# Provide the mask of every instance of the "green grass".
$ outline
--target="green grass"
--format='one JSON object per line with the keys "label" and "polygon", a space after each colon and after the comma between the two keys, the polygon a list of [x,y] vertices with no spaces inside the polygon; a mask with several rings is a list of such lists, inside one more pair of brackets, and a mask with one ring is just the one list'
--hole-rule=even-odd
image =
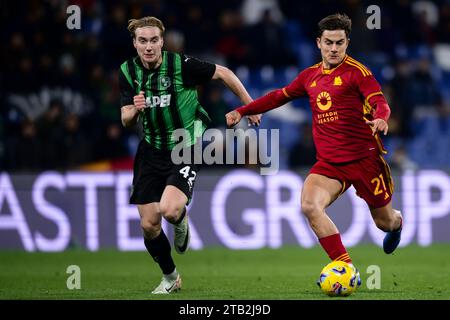
{"label": "green grass", "polygon": [[[328,261],[321,248],[304,249],[297,247],[285,247],[281,249],[267,249],[251,251],[234,251],[221,248],[212,248],[199,251],[191,251],[181,257],[174,253],[174,259],[183,278],[183,291],[169,296],[152,296],[148,292],[159,283],[161,275],[157,266],[146,252],[126,252],[108,251],[90,252],[74,250],[61,253],[31,253],[8,251],[0,251],[0,299],[206,299],[223,299],[227,300],[244,299],[294,300],[299,299],[331,299],[321,293],[315,283],[321,269]],[[363,282],[361,288],[348,299],[450,299],[450,245],[434,245],[426,248],[412,246],[398,249],[394,255],[385,255],[380,248],[373,246],[357,246],[349,250],[355,264],[360,270]],[[81,268],[81,290],[67,290],[66,281],[69,276],[66,272],[67,267],[74,264]],[[371,275],[365,272],[369,265],[378,265],[381,269],[381,289],[369,290],[366,285],[367,278]]]}

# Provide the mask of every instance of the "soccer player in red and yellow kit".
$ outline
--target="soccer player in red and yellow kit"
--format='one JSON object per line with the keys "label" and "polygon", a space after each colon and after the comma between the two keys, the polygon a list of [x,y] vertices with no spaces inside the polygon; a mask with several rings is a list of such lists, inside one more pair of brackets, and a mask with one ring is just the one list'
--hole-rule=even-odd
{"label": "soccer player in red and yellow kit", "polygon": [[319,29],[317,45],[321,52],[322,62],[306,69],[299,74],[296,79],[284,88],[275,90],[260,98],[225,115],[229,127],[238,123],[242,116],[262,113],[283,105],[288,101],[308,95],[313,117],[313,137],[317,152],[317,161],[310,171],[304,183],[301,199],[301,208],[324,250],[332,260],[341,260],[351,264],[351,259],[342,243],[339,231],[325,211],[350,185],[354,185],[358,195],[365,200],[377,227],[386,232],[383,246],[385,253],[392,253],[399,244],[402,226],[402,217],[400,212],[392,208],[393,183],[389,168],[382,156],[385,152],[379,134],[387,134],[390,109],[381,91],[380,86],[368,68],[346,54],[352,22],[347,15],[335,14],[321,20],[318,25]]}

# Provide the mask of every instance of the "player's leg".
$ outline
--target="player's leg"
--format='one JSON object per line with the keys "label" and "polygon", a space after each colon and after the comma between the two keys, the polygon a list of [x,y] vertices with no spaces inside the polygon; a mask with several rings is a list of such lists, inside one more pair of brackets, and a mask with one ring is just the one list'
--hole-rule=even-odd
{"label": "player's leg", "polygon": [[188,201],[187,196],[180,189],[173,185],[167,185],[164,190],[163,194],[161,198],[159,206],[161,211],[161,215],[171,224],[176,224],[184,218],[186,210],[185,207]]}
{"label": "player's leg", "polygon": [[318,238],[320,243],[332,261],[333,260],[341,260],[351,264],[351,259],[342,243],[338,229],[333,222],[328,216],[324,210],[337,199],[343,190],[343,185],[338,179],[332,179],[320,174],[311,173],[307,177],[304,183],[301,198],[301,203],[302,211],[309,223],[312,229]]}
{"label": "player's leg", "polygon": [[164,154],[152,147],[143,139],[139,144],[134,163],[133,185],[129,203],[137,205],[141,220],[141,226],[143,230],[145,247],[154,260],[159,266],[163,274],[162,280],[159,286],[151,293],[165,294],[176,291],[181,287],[181,282],[171,255],[171,249],[170,244],[164,231],[161,226],[161,211],[159,207],[159,203],[165,187],[168,174],[167,167],[167,160]]}
{"label": "player's leg", "polygon": [[363,159],[355,165],[354,170],[359,172],[359,178],[353,182],[358,195],[365,200],[369,207],[374,221],[378,228],[387,232],[383,244],[384,252],[391,253],[396,249],[400,242],[401,235],[402,217],[400,212],[392,208],[392,197],[394,189],[394,185],[389,166],[381,155],[374,155]]}
{"label": "player's leg", "polygon": [[402,217],[401,212],[397,210],[392,208],[392,203],[391,201],[386,205],[379,208],[370,208],[371,214],[374,221],[378,228],[386,232],[386,234],[383,243],[383,248],[385,253],[389,254],[393,252],[398,246],[400,242],[401,238],[402,224]]}
{"label": "player's leg", "polygon": [[162,282],[151,292],[155,294],[166,294],[177,291],[181,288],[181,279],[177,271],[173,260],[171,256],[171,248],[168,239],[161,226],[161,212],[159,208],[159,203],[155,202],[149,204],[137,205],[141,220],[141,225],[144,235],[144,242],[148,252],[159,266],[163,274]]}
{"label": "player's leg", "polygon": [[161,214],[168,222],[174,225],[174,246],[177,252],[181,254],[185,253],[189,246],[189,242],[190,238],[188,218],[186,207],[188,200],[187,195],[177,187],[173,185],[167,185],[161,198],[160,205]]}
{"label": "player's leg", "polygon": [[387,232],[391,232],[400,229],[402,223],[402,219],[401,212],[397,210],[392,208],[392,202],[387,203],[389,204],[379,208],[369,208],[373,219],[377,227],[381,230]]}
{"label": "player's leg", "polygon": [[[161,198],[160,205],[161,212],[164,218],[169,222],[174,225],[174,246],[176,251],[180,254],[184,253],[189,249],[190,236],[188,218],[188,214],[186,210],[186,206],[191,200],[196,177],[199,170],[200,169],[198,165],[191,163],[183,163],[178,165],[174,165],[168,178],[167,179],[165,188]],[[194,159],[194,148],[189,148],[182,151],[191,153],[190,159]]]}
{"label": "player's leg", "polygon": [[306,217],[313,231],[319,239],[326,236],[337,233],[338,229],[325,212],[325,208],[329,206],[338,196],[342,189],[342,185],[338,180],[329,178],[325,176],[317,174],[309,174],[306,179],[302,191],[301,202],[302,212]]}

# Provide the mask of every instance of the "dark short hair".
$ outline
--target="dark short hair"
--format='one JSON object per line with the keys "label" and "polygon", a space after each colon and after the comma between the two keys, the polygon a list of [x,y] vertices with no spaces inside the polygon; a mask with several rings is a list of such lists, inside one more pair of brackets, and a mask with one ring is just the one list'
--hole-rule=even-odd
{"label": "dark short hair", "polygon": [[350,18],[345,14],[341,14],[337,13],[337,14],[330,15],[322,19],[318,24],[318,37],[320,38],[325,30],[344,30],[346,34],[347,38],[349,38],[352,23]]}

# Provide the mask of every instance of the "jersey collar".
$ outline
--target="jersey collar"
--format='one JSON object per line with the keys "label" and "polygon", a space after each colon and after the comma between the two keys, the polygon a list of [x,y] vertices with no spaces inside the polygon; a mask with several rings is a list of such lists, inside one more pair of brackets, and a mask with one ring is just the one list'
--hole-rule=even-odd
{"label": "jersey collar", "polygon": [[322,61],[321,65],[320,69],[322,74],[330,74],[335,70],[341,66],[347,59],[348,55],[346,54],[343,60],[342,60],[340,64],[335,67],[331,69],[324,69],[323,67],[323,63]]}

